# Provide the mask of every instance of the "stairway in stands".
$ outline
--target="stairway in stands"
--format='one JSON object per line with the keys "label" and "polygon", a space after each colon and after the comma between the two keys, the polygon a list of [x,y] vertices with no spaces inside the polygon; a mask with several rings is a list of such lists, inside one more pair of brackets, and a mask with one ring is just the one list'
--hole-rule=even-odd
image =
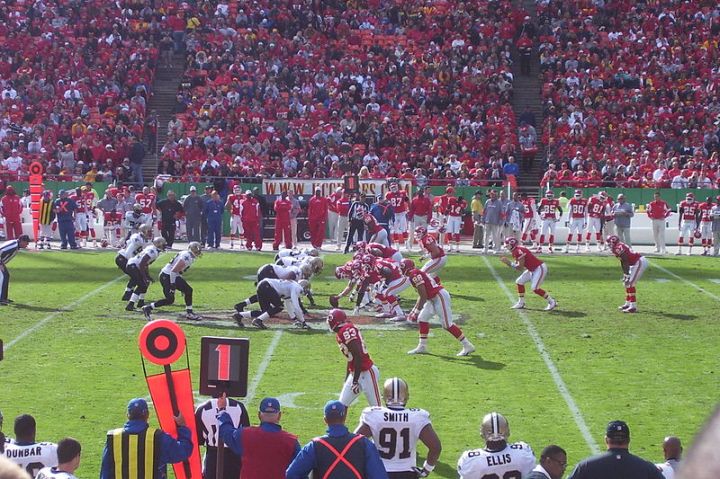
{"label": "stairway in stands", "polygon": [[[513,65],[514,85],[513,108],[517,119],[527,105],[535,116],[536,128],[538,140],[538,151],[533,162],[530,171],[522,170],[518,180],[519,191],[526,192],[531,196],[536,196],[540,180],[543,175],[542,163],[545,157],[545,146],[542,142],[543,126],[543,113],[541,93],[542,83],[540,79],[539,60],[537,49],[533,51],[530,60],[530,75],[521,75],[521,64],[519,52],[514,48],[514,61]],[[535,0],[515,0],[516,7],[522,8],[529,13],[534,24],[537,26],[535,4]],[[517,162],[522,163],[519,154]]]}
{"label": "stairway in stands", "polygon": [[[179,85],[185,69],[184,63],[185,59],[184,54],[174,54],[172,63],[173,65],[171,69],[163,65],[158,67],[153,88],[153,95],[148,105],[147,111],[156,110],[159,117],[157,147],[158,153],[166,141],[167,133],[167,125],[172,116],[172,110],[175,103],[175,99]],[[158,158],[155,150],[151,151],[148,149],[143,165],[143,174],[146,184],[152,184],[152,181],[157,174],[158,164]]]}

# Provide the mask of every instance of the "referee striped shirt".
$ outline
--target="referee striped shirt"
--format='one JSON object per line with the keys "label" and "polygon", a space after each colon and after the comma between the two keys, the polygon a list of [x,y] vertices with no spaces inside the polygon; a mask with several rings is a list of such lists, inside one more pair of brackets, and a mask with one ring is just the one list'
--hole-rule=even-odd
{"label": "referee striped shirt", "polygon": [[10,260],[14,258],[20,248],[18,238],[13,240],[7,241],[0,245],[0,264],[7,264]]}

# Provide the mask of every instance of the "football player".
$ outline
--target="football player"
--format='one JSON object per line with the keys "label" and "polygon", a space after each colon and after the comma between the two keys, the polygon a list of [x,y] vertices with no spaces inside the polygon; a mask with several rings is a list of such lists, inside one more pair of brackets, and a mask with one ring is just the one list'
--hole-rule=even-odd
{"label": "football player", "polygon": [[392,206],[395,214],[394,219],[391,225],[391,233],[392,245],[397,244],[398,250],[401,244],[405,244],[406,250],[408,249],[407,242],[409,236],[408,231],[408,222],[407,215],[410,200],[406,192],[400,188],[398,182],[394,181],[389,184],[389,191],[385,194],[386,199]]}
{"label": "football player", "polygon": [[152,187],[144,186],[141,192],[136,194],[134,198],[134,202],[141,205],[142,212],[145,216],[146,223],[152,227],[156,208],[156,202],[157,196]]}
{"label": "football player", "polygon": [[563,212],[558,199],[554,197],[553,191],[548,190],[539,204],[539,212],[542,223],[542,227],[538,246],[535,252],[541,252],[546,237],[548,240],[549,253],[553,253],[556,225]]}
{"label": "football player", "polygon": [[382,226],[378,223],[374,216],[368,213],[363,219],[369,237],[368,242],[379,243],[385,246],[389,246],[388,235],[387,230]]}
{"label": "football player", "polygon": [[453,251],[453,241],[455,245],[455,251],[460,252],[460,233],[462,226],[462,216],[467,209],[467,203],[461,195],[456,197],[449,197],[445,213],[446,213],[446,221],[445,225],[447,242],[449,247],[449,251]]}
{"label": "football player", "polygon": [[35,479],[77,479],[74,473],[80,464],[81,444],[76,440],[72,438],[66,438],[58,442],[57,451],[58,463],[56,467],[47,466],[40,470],[35,477]]}
{"label": "football player", "polygon": [[699,205],[700,215],[700,228],[701,240],[703,248],[702,256],[706,256],[710,255],[713,240],[712,225],[712,221],[713,221],[711,213],[713,206],[713,200],[711,196],[708,196],[705,202]]}
{"label": "football player", "polygon": [[[441,443],[431,423],[429,413],[424,409],[406,407],[409,397],[409,389],[407,384],[402,378],[394,377],[385,381],[383,388],[383,399],[386,407],[368,407],[363,410],[360,419],[360,423],[354,432],[373,439],[390,479],[414,479],[426,477],[435,469],[441,450]],[[419,439],[428,449],[427,458],[421,468],[417,467],[417,443]]]}
{"label": "football player", "polygon": [[144,306],[144,297],[150,284],[153,280],[149,272],[149,267],[159,256],[161,252],[165,249],[166,241],[163,237],[155,237],[150,244],[144,247],[141,252],[128,260],[127,265],[126,272],[134,282],[134,288],[131,294],[130,299],[126,307],[126,311],[134,311],[135,307],[140,307]]}
{"label": "football player", "polygon": [[693,193],[689,192],[686,196],[685,200],[678,205],[678,211],[679,221],[678,226],[679,230],[678,245],[678,250],[676,255],[681,255],[684,243],[684,240],[687,236],[689,247],[687,255],[691,255],[694,242],[694,231],[698,228],[700,211],[699,205],[696,201]]}
{"label": "football player", "polygon": [[124,226],[127,233],[126,236],[126,240],[132,234],[138,231],[139,227],[144,224],[151,225],[151,217],[147,214],[143,213],[142,206],[138,203],[134,203],[132,210],[125,213],[124,222]]}
{"label": "football player", "polygon": [[585,236],[586,246],[585,251],[590,253],[590,244],[591,236],[594,232],[595,235],[597,250],[602,251],[604,244],[602,233],[602,222],[606,205],[605,199],[603,198],[604,192],[600,192],[600,194],[592,196],[588,201],[586,209],[587,211],[588,219],[586,229],[586,238]]}
{"label": "football player", "polygon": [[420,243],[422,248],[426,251],[429,256],[429,260],[421,267],[421,270],[433,278],[437,278],[440,271],[443,269],[447,262],[447,257],[441,245],[436,240],[434,236],[428,234],[427,228],[423,226],[420,226],[415,229],[415,238]]}
{"label": "football player", "polygon": [[419,343],[415,349],[408,351],[408,354],[423,354],[428,353],[427,342],[430,326],[429,321],[435,315],[439,317],[442,327],[455,337],[462,345],[462,349],[456,356],[466,356],[477,350],[474,346],[465,336],[461,328],[454,324],[452,314],[450,296],[446,289],[423,271],[416,269],[414,262],[405,258],[401,264],[402,271],[409,279],[410,284],[415,288],[418,294],[418,298],[408,317],[408,322],[419,322]]}
{"label": "football player", "polygon": [[535,248],[537,246],[538,224],[537,218],[538,214],[534,198],[527,196],[527,193],[521,193],[521,201],[524,206],[524,216],[523,229],[521,239],[524,244],[529,238]]}
{"label": "football player", "polygon": [[5,450],[4,455],[12,462],[19,466],[28,473],[31,477],[35,477],[39,471],[45,467],[52,467],[58,465],[57,449],[57,444],[46,442],[36,442],[36,422],[33,416],[26,414],[15,417],[14,428],[15,440],[5,444]]}
{"label": "football player", "polygon": [[504,256],[500,258],[501,262],[518,271],[522,271],[522,273],[516,280],[517,289],[519,298],[516,304],[511,307],[514,309],[523,309],[525,306],[525,283],[530,282],[533,292],[547,301],[547,305],[544,309],[547,311],[553,310],[557,305],[557,301],[548,294],[541,286],[547,276],[548,270],[547,265],[536,257],[528,248],[521,246],[515,238],[511,237],[505,240],[505,245],[512,255],[515,261],[511,262],[508,258]]}
{"label": "football player", "polygon": [[582,241],[582,233],[586,226],[586,220],[588,200],[582,197],[582,191],[578,189],[574,191],[574,196],[568,201],[569,216],[568,235],[564,250],[564,253],[569,253],[569,248],[572,240],[573,232],[576,236],[576,253],[580,253],[580,245]]}
{"label": "football player", "polygon": [[622,281],[626,291],[626,300],[624,304],[617,309],[625,313],[637,313],[636,285],[638,281],[642,276],[648,265],[647,259],[638,253],[634,252],[629,246],[621,242],[617,236],[611,235],[606,238],[606,243],[614,255],[620,260],[623,273]]}
{"label": "football player", "polygon": [[378,318],[389,318],[393,321],[405,321],[406,316],[399,304],[399,295],[411,285],[408,279],[403,273],[399,264],[389,259],[381,258],[376,258],[373,264],[374,268],[378,275],[382,278],[384,286],[376,296],[376,300],[383,306],[383,312],[377,315]]}
{"label": "football player", "polygon": [[378,383],[379,377],[379,370],[374,364],[368,353],[366,346],[360,332],[354,324],[348,320],[345,312],[340,309],[333,309],[328,312],[327,321],[329,329],[334,332],[340,349],[347,360],[346,369],[348,373],[340,395],[339,399],[347,408],[359,396],[361,392],[365,394],[368,404],[373,407],[380,406],[380,396]]}
{"label": "football player", "polygon": [[[304,319],[304,309],[299,298],[310,291],[310,281],[304,280],[296,281],[266,278],[258,282],[255,295],[233,306],[236,312],[232,315],[239,327],[244,328],[243,319],[252,319],[251,324],[259,329],[268,329],[264,321],[286,309],[289,316],[293,321],[295,326],[302,329],[311,329]],[[261,310],[244,311],[244,307],[258,301]]]}
{"label": "football player", "polygon": [[153,309],[168,305],[172,305],[175,300],[175,291],[178,290],[182,293],[184,297],[186,313],[185,318],[189,320],[199,320],[202,318],[193,312],[193,289],[182,276],[201,255],[201,244],[198,242],[190,242],[186,251],[180,252],[168,263],[163,267],[160,273],[159,280],[163,289],[164,299],[153,302],[142,307],[143,313],[148,321],[152,320],[151,314]]}
{"label": "football player", "polygon": [[[126,275],[130,276],[127,270],[127,265],[129,260],[141,252],[148,244],[151,238],[151,228],[146,225],[141,225],[138,232],[131,235],[128,239],[124,247],[118,251],[115,262],[119,269]],[[121,301],[129,301],[133,290],[136,285],[133,278],[130,277]]]}
{"label": "football player", "polygon": [[391,246],[386,246],[382,244],[378,243],[368,243],[364,248],[366,252],[376,257],[388,259],[395,262],[399,264],[403,258],[402,254]]}
{"label": "football player", "polygon": [[523,442],[508,444],[507,440],[510,434],[509,424],[506,418],[497,412],[492,412],[484,417],[481,426],[480,433],[485,442],[485,448],[481,448],[465,451],[458,461],[457,468],[460,479],[503,478],[524,478],[532,471],[535,465],[535,456],[529,445]]}
{"label": "football player", "polygon": [[232,194],[228,195],[226,202],[225,207],[231,213],[230,226],[230,249],[234,248],[234,241],[237,236],[241,250],[243,245],[242,238],[244,233],[241,216],[242,214],[242,205],[244,198],[240,185],[235,185]]}

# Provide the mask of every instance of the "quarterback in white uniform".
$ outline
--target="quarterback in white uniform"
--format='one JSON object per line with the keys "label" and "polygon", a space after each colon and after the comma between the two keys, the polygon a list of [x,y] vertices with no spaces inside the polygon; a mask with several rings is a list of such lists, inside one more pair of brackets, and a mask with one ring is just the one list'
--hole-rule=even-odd
{"label": "quarterback in white uniform", "polygon": [[[441,442],[432,426],[429,413],[422,409],[405,407],[409,397],[409,390],[407,384],[403,379],[395,377],[385,381],[383,389],[383,397],[386,407],[367,407],[362,412],[359,425],[355,432],[372,438],[377,448],[390,479],[413,479],[429,475],[434,469],[441,451]],[[427,459],[421,468],[417,467],[417,445],[418,439],[424,443],[428,449]]]}
{"label": "quarterback in white uniform", "polygon": [[45,467],[40,470],[35,477],[35,479],[77,479],[74,473],[78,468],[80,463],[81,444],[76,440],[72,438],[65,438],[60,441],[57,446],[57,453],[58,465],[55,467]]}
{"label": "quarterback in white uniform", "polygon": [[[124,274],[128,274],[127,269],[127,265],[129,260],[141,252],[144,247],[148,245],[151,239],[151,228],[146,225],[141,225],[138,232],[131,234],[123,248],[119,250],[115,260],[117,266]],[[129,301],[135,286],[134,280],[131,277],[126,286],[125,292],[121,301]]]}
{"label": "quarterback in white uniform", "polygon": [[508,444],[507,439],[510,434],[509,425],[505,417],[498,413],[493,412],[484,416],[481,428],[481,434],[487,445],[483,448],[465,451],[461,456],[458,462],[457,469],[461,479],[480,479],[489,476],[510,479],[523,478],[531,472],[535,466],[535,456],[529,445],[523,442]]}

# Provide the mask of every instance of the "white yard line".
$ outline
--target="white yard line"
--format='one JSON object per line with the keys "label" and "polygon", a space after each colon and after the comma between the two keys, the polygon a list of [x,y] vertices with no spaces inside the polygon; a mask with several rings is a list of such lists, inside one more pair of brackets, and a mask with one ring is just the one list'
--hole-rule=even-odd
{"label": "white yard line", "polygon": [[283,331],[281,330],[277,330],[274,335],[259,366],[258,370],[253,378],[244,401],[246,405],[250,404],[254,398],[258,386],[272,358],[274,352],[280,341]]}
{"label": "white yard line", "polygon": [[[574,419],[576,424],[592,453],[596,455],[600,451],[597,443],[593,437],[580,410],[560,374],[558,369],[547,350],[541,337],[533,323],[529,318],[526,312],[521,309],[515,310],[518,314],[524,324],[538,351],[546,365],[561,395],[565,401]],[[501,288],[504,292],[512,304],[516,299],[506,285],[495,269],[484,255],[482,259]]]}
{"label": "white yard line", "polygon": [[720,296],[717,295],[676,274],[664,267],[660,265],[653,261],[649,261],[651,265],[665,273],[673,277],[694,288],[712,298],[717,301],[720,301]]}
{"label": "white yard line", "polygon": [[127,277],[123,275],[112,280],[89,292],[72,302],[62,307],[58,310],[48,315],[36,323],[25,330],[18,336],[5,345],[5,350],[7,350],[26,337],[41,328],[56,317],[67,312],[80,305],[89,299],[120,280]]}

